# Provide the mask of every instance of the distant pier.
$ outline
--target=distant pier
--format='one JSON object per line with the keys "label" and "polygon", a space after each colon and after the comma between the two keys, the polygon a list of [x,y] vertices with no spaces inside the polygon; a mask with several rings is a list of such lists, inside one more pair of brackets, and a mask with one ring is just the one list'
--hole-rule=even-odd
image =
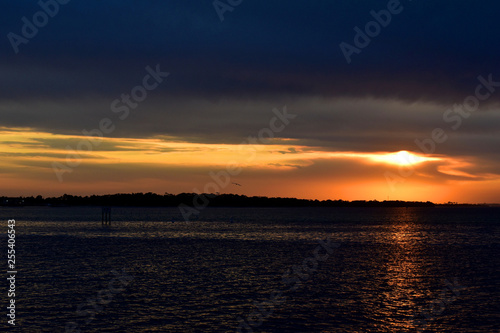
{"label": "distant pier", "polygon": [[111,207],[102,207],[102,226],[111,226]]}

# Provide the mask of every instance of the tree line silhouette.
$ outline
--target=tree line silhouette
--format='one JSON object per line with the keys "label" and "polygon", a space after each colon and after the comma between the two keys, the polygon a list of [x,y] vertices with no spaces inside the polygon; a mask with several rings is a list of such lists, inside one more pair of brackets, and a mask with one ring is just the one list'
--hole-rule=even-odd
{"label": "tree line silhouette", "polygon": [[190,206],[194,206],[193,202],[202,202],[196,199],[202,196],[208,198],[208,206],[213,207],[432,207],[436,205],[429,201],[425,202],[407,201],[381,201],[373,200],[369,201],[361,200],[352,201],[338,200],[316,200],[281,197],[249,196],[234,194],[206,194],[186,193],[174,194],[166,193],[162,195],[155,193],[149,192],[147,193],[122,193],[101,195],[79,196],[65,194],[59,197],[43,197],[39,195],[35,197],[31,196],[27,197],[0,197],[0,204],[4,206],[51,206],[55,207],[66,206],[128,206],[151,207],[173,207],[182,204]]}

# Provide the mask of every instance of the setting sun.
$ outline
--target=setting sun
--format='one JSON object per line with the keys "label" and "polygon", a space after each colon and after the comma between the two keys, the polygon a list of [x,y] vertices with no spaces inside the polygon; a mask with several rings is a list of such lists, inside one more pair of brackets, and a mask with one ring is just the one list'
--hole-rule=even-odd
{"label": "setting sun", "polygon": [[428,161],[441,160],[436,157],[425,157],[420,155],[403,150],[395,153],[390,153],[382,155],[376,156],[372,159],[379,162],[383,162],[396,165],[405,166],[412,165]]}

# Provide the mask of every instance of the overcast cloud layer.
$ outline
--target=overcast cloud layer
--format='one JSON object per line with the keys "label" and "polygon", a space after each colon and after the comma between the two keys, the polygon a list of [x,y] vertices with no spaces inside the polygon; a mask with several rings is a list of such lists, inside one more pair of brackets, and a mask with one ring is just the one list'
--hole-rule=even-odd
{"label": "overcast cloud layer", "polygon": [[[225,12],[222,23],[211,1],[79,1],[73,0],[59,8],[59,12],[26,44],[19,45],[19,54],[15,54],[7,36],[10,31],[21,35],[22,17],[30,19],[41,7],[34,1],[11,2],[1,13],[0,94],[2,100],[46,100],[83,99],[99,96],[111,100],[128,91],[143,78],[145,66],[158,64],[173,75],[154,95],[165,99],[182,96],[216,101],[228,97],[248,99],[272,98],[276,95],[287,96],[357,97],[396,98],[410,102],[431,101],[446,104],[460,102],[474,90],[478,76],[492,73],[494,78],[499,78],[497,57],[500,50],[496,37],[500,24],[496,16],[500,5],[492,1],[477,3],[466,1],[401,1],[402,12],[392,16],[391,21],[359,54],[353,54],[351,63],[347,64],[339,45],[342,41],[354,45],[355,26],[362,28],[372,19],[371,10],[379,11],[387,7],[386,1],[244,1],[232,11]],[[488,102],[499,101],[500,94],[496,94]]]}

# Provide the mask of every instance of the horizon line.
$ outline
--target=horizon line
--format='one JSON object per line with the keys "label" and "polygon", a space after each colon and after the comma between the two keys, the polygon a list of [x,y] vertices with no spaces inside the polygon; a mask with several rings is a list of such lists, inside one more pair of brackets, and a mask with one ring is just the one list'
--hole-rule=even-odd
{"label": "horizon line", "polygon": [[292,197],[269,196],[261,195],[250,195],[231,193],[207,193],[185,192],[181,192],[176,194],[165,192],[163,195],[155,192],[118,192],[116,193],[98,194],[78,195],[65,193],[61,195],[57,196],[28,195],[12,196],[0,195],[0,199],[21,199],[32,198],[36,199],[40,196],[43,200],[52,199],[59,199],[65,196],[78,197],[82,198],[95,196],[100,197],[122,195],[151,195],[164,196],[168,195],[177,196],[184,194],[187,195],[212,196],[219,196],[228,195],[252,198],[279,199],[287,199],[307,201],[315,202],[316,201],[321,202],[338,201],[354,203],[355,202],[396,202],[419,203],[431,203],[435,205],[500,205],[500,203],[488,202],[477,203],[459,202],[454,202],[450,201],[446,202],[433,202],[429,200],[425,201],[419,200],[406,200],[394,199],[388,200],[368,199],[357,199],[353,200],[337,199],[316,199]]}

